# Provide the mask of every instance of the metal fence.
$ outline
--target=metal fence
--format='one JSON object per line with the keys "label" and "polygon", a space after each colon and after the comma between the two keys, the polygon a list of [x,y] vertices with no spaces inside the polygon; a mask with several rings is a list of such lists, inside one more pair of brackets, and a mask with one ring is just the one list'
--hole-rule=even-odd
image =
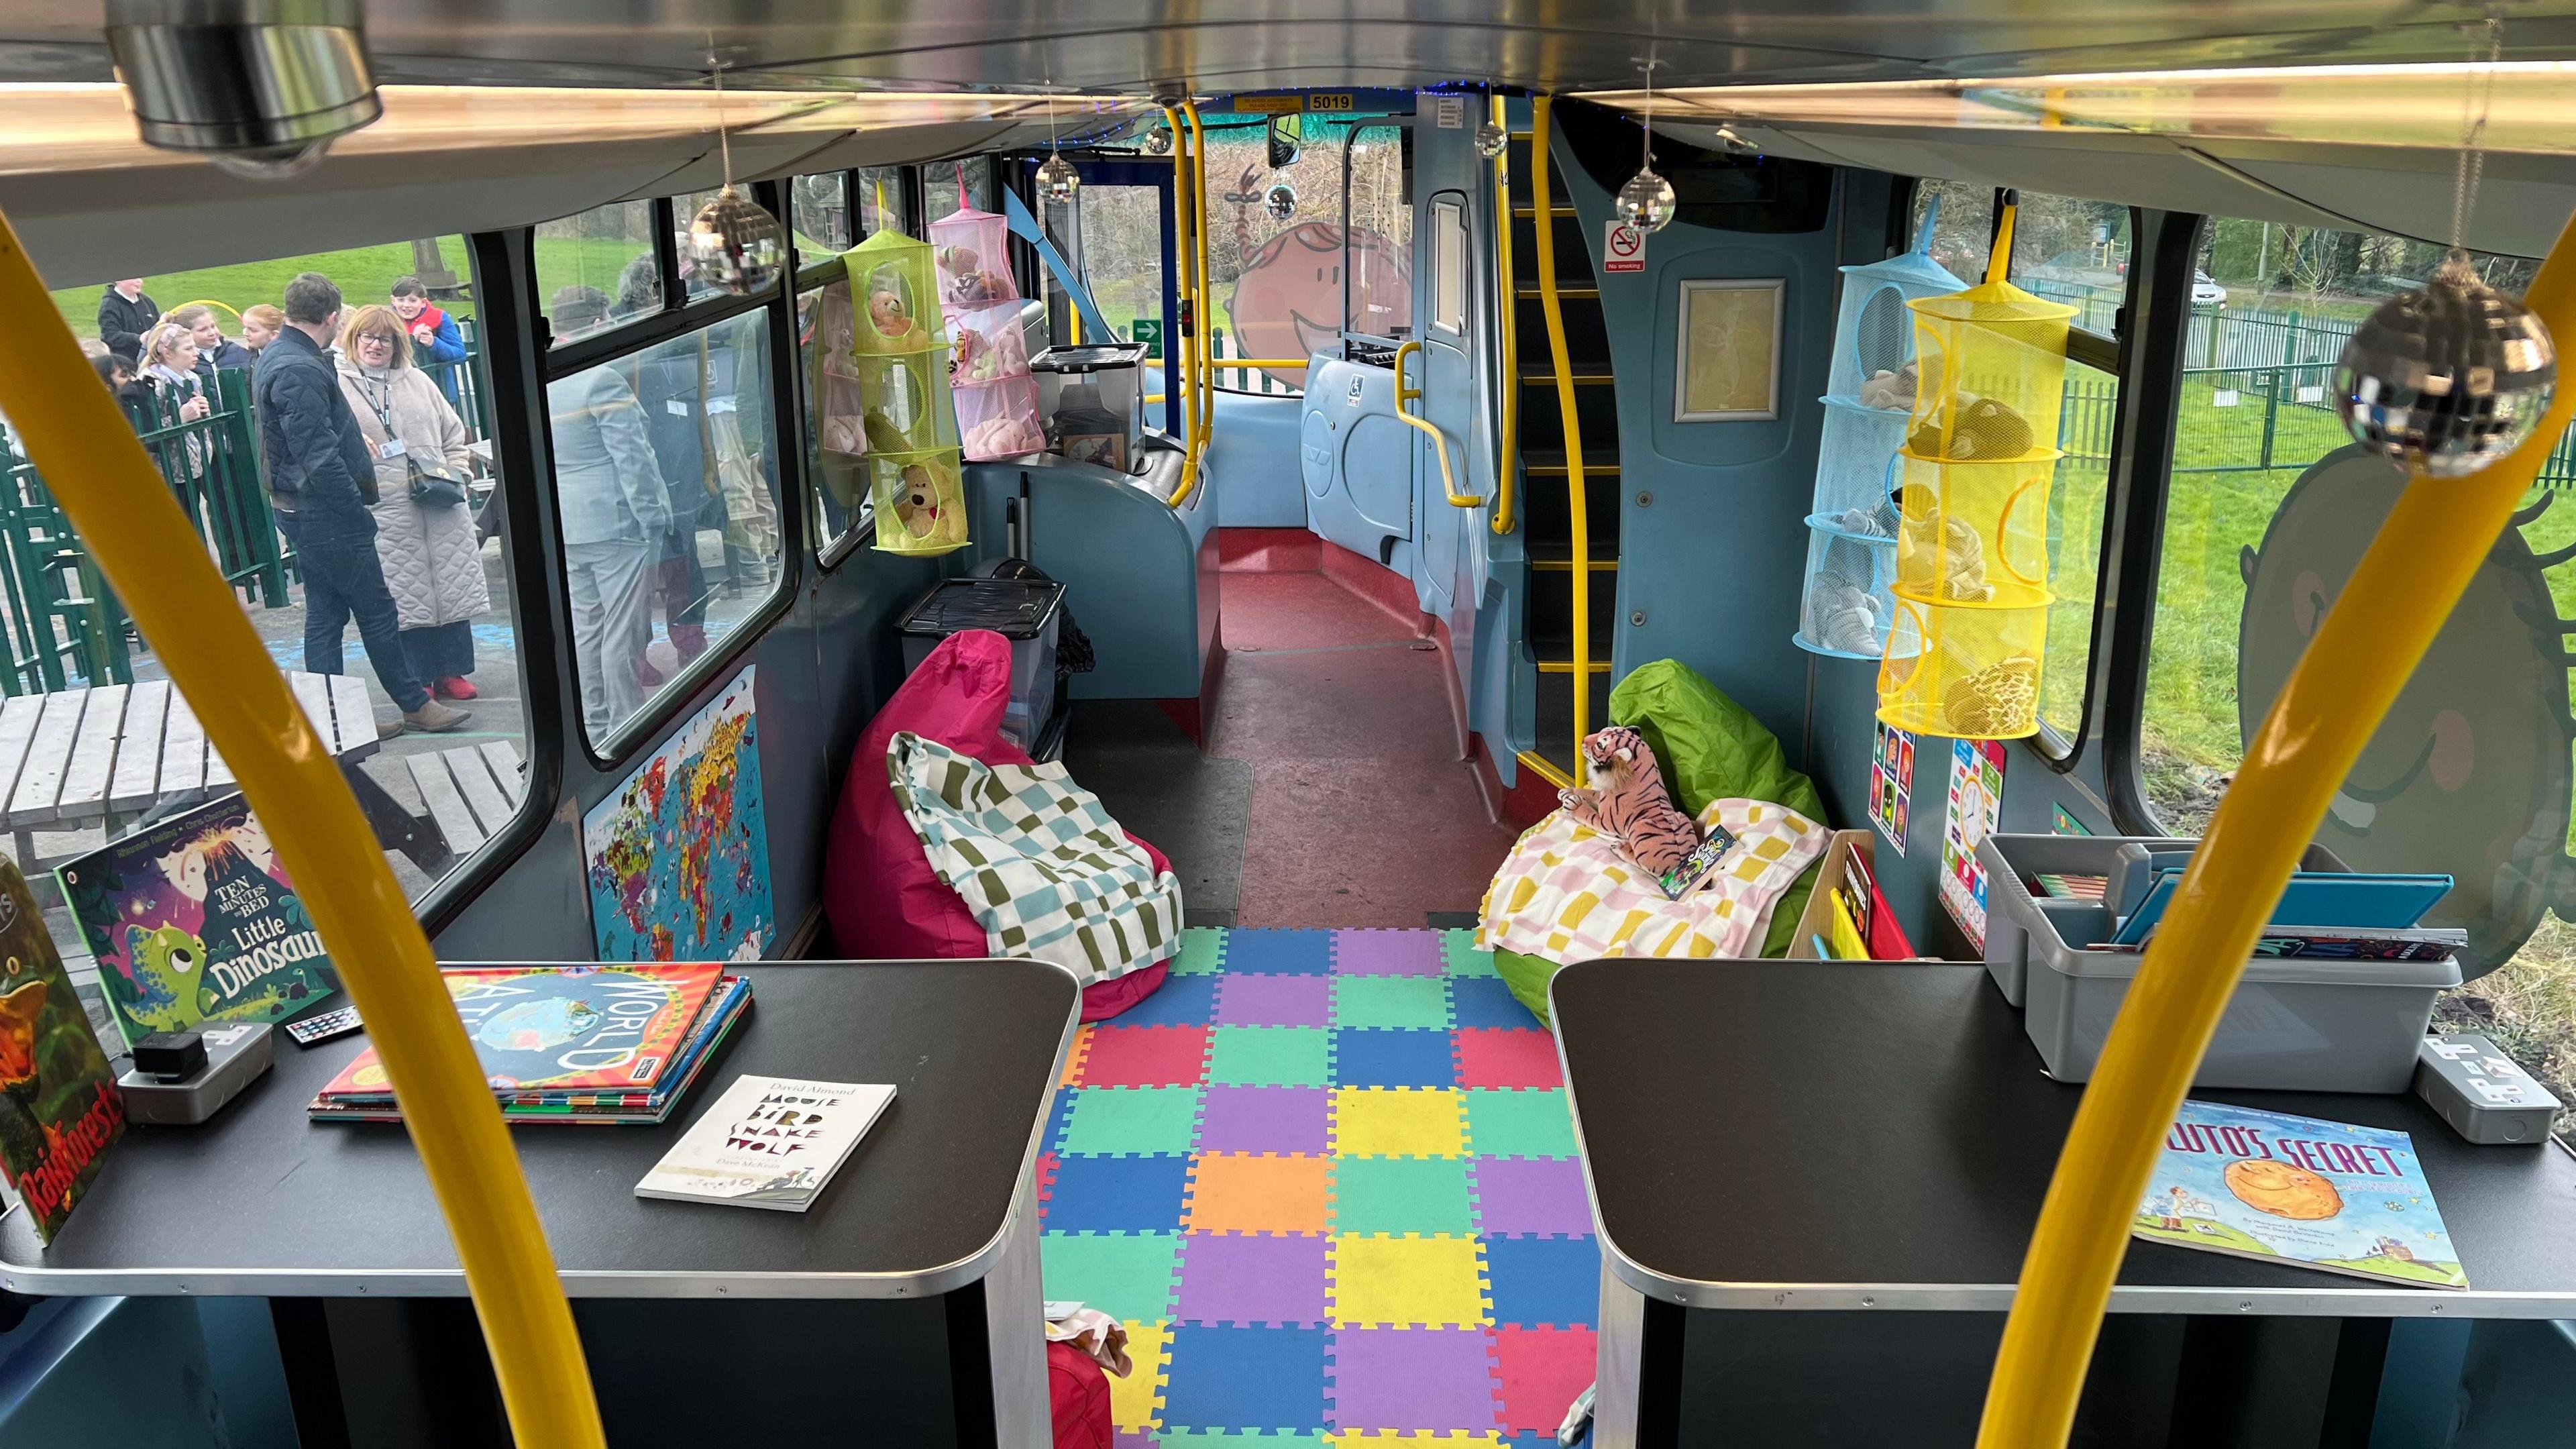
{"label": "metal fence", "polygon": [[[12,432],[0,422],[0,652],[0,694],[18,695],[134,679],[132,659],[138,647],[124,611]],[[183,422],[174,397],[143,398],[126,404],[129,421],[224,576],[248,604],[275,608],[293,603],[294,556],[275,528],[264,485],[250,371],[218,369],[206,417]],[[471,437],[488,438],[489,405],[479,367],[479,337],[471,320],[459,319],[468,357],[423,368],[450,397]]]}

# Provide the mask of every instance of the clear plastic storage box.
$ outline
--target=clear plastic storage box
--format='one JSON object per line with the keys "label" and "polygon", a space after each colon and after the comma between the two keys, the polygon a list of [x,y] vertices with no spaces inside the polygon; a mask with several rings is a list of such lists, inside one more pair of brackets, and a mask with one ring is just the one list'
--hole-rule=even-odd
{"label": "clear plastic storage box", "polygon": [[[1990,882],[1986,967],[2008,1001],[2023,1008],[2026,1032],[2054,1078],[2087,1082],[2145,953],[2083,949],[2109,938],[2124,876],[2142,870],[2149,853],[2196,849],[2194,840],[1997,834],[1980,843],[1977,854]],[[2438,994],[2462,981],[2456,959],[2410,962],[2258,957],[2249,963],[2194,1078],[2195,1087],[2399,1093],[2411,1086],[2418,1049]],[[2025,881],[2039,874],[2102,875],[2110,882],[2105,899],[2033,897]],[[2347,867],[2324,847],[2311,845],[2299,864],[2306,871],[2343,871]]]}
{"label": "clear plastic storage box", "polygon": [[902,639],[907,672],[918,667],[948,635],[972,629],[990,629],[1010,640],[1013,654],[1011,692],[1002,731],[1021,750],[1031,750],[1047,726],[1055,703],[1057,638],[1065,585],[1049,581],[985,578],[952,578],[943,581],[899,619],[897,630]]}

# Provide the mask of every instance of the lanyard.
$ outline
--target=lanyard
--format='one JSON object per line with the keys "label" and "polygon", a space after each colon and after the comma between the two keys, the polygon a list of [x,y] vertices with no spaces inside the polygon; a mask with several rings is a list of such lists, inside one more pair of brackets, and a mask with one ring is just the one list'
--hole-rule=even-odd
{"label": "lanyard", "polygon": [[392,384],[390,378],[385,379],[380,393],[373,384],[373,380],[362,373],[353,374],[359,383],[361,392],[378,421],[382,431],[387,439],[392,439],[396,434],[390,423],[390,393]]}

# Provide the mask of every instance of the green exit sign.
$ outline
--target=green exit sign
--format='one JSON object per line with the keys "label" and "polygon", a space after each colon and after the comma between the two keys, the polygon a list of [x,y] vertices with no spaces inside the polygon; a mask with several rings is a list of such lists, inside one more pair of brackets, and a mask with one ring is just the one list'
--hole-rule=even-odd
{"label": "green exit sign", "polygon": [[1131,326],[1131,342],[1146,344],[1149,356],[1162,357],[1163,325],[1161,319],[1140,317],[1134,320]]}

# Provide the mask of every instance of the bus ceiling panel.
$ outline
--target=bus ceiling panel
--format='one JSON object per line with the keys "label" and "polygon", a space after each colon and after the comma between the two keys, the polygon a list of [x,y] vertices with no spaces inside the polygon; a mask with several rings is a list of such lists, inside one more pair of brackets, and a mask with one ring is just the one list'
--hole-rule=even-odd
{"label": "bus ceiling panel", "polygon": [[[627,0],[369,0],[366,23],[381,78],[391,81],[667,86],[699,83],[711,46],[744,78],[784,87],[877,83],[1032,88],[1043,83],[1144,93],[1164,81],[1210,90],[1487,80],[1556,90],[1634,84],[1637,53],[1651,41],[1670,83],[2032,73],[2084,63],[2139,67],[2408,59],[2459,54],[2455,23],[2476,16],[2472,5],[2407,0],[2297,0],[2231,7],[2194,0],[2070,0],[2043,7],[2012,0],[1710,0],[1679,8],[1664,0],[1591,0],[1584,5],[1497,7],[1488,0],[1360,0],[1333,8],[1254,0],[1139,6],[1132,0],[1006,0],[931,6],[852,5],[845,0],[668,0],[642,9]],[[0,22],[0,77],[105,79],[100,0],[13,0]],[[2576,0],[2530,0],[2514,7],[2508,54],[2564,51]]]}
{"label": "bus ceiling panel", "polygon": [[0,205],[51,288],[270,259],[282,251],[311,252],[509,228],[583,211],[648,189],[672,170],[672,159],[631,144],[525,155],[414,158],[397,170],[362,158],[328,158],[289,187],[228,176],[197,160],[130,170],[0,175]]}
{"label": "bus ceiling panel", "polygon": [[[2202,146],[2209,161],[2349,220],[2344,226],[2448,244],[2455,158],[2419,150],[2347,148],[2329,163],[2313,150],[2239,142]],[[2576,208],[2576,157],[2490,153],[2484,156],[2482,177],[2469,227],[2469,246],[2482,252],[2527,257],[2542,257]],[[2221,212],[2261,218],[2254,212]]]}
{"label": "bus ceiling panel", "polygon": [[[863,167],[914,164],[1045,145],[1049,139],[1045,126],[981,121],[859,131],[838,136],[796,163],[792,174],[808,174]],[[757,172],[745,167],[745,173],[765,179],[792,173],[774,168]],[[1066,139],[1072,139],[1073,127],[1066,128]]]}

